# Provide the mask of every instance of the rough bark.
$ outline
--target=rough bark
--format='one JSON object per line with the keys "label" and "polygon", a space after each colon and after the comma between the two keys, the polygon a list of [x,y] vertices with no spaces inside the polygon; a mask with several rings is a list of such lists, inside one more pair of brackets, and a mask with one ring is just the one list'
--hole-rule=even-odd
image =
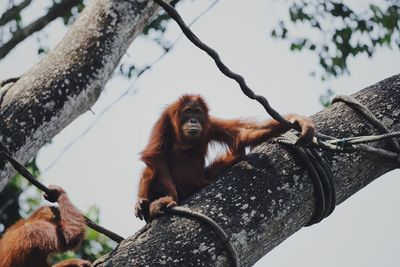
{"label": "rough bark", "polygon": [[[26,73],[7,91],[1,104],[0,115],[1,139],[21,162],[26,162],[36,153],[38,149],[78,116],[89,109],[97,99],[105,84],[112,74],[129,45],[142,30],[148,21],[155,13],[158,7],[153,1],[131,0],[92,0],[74,24],[60,43],[48,56]],[[10,177],[15,173],[8,163],[5,168],[4,162],[0,160],[0,190],[2,190]]]}
{"label": "rough bark", "polygon": [[[237,250],[242,266],[250,266],[272,249],[305,225],[313,214],[316,200],[313,193],[313,186],[306,170],[290,150],[270,142],[257,147],[241,162],[225,173],[214,183],[196,194],[184,203],[191,209],[207,215],[216,221],[227,233]],[[161,265],[174,266],[229,266],[229,261],[223,244],[209,228],[194,221],[179,217],[167,215],[147,225],[134,236],[124,241],[107,256],[97,262],[95,266],[157,266]],[[323,151],[321,155],[331,167],[334,177],[339,204],[378,177],[396,167],[396,163],[365,153],[339,154]],[[392,130],[400,131],[400,74],[382,81],[355,94],[355,98],[372,110],[376,116]],[[340,102],[312,116],[319,131],[333,136],[344,137],[377,133],[373,126],[347,106]],[[373,146],[388,148],[385,142],[379,142]]]}

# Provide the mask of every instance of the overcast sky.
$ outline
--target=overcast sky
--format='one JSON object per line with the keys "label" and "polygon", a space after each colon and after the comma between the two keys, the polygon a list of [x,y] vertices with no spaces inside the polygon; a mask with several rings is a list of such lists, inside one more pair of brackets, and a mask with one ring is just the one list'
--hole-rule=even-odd
{"label": "overcast sky", "polygon": [[[99,119],[100,113],[133,84],[132,82],[117,76],[107,84],[105,91],[92,109],[95,114],[88,112],[80,117],[53,139],[53,143],[40,150],[38,158],[39,168],[44,171],[42,178],[46,184],[57,184],[65,188],[76,205],[83,210],[94,204],[101,208],[101,224],[126,237],[134,233],[145,224],[133,216],[133,206],[136,199],[136,190],[141,170],[145,166],[139,160],[139,153],[146,145],[151,128],[164,107],[184,93],[198,93],[204,96],[209,104],[212,115],[223,118],[248,117],[263,119],[267,117],[262,107],[244,96],[236,84],[219,73],[213,62],[183,37],[166,57],[143,76],[127,95]],[[399,72],[400,53],[398,49],[393,50],[379,49],[372,60],[364,56],[349,61],[350,75],[324,83],[309,75],[311,71],[318,69],[316,56],[309,53],[290,53],[287,43],[271,39],[269,33],[279,17],[283,16],[285,11],[277,1],[262,1],[220,0],[218,4],[193,26],[194,31],[207,43],[218,50],[226,63],[245,77],[249,85],[258,93],[267,97],[272,105],[281,113],[296,113],[310,115],[322,109],[317,97],[329,86],[338,94],[350,94]],[[331,216],[317,225],[303,229],[285,241],[258,262],[256,266],[288,267],[293,266],[324,267],[337,266],[400,266],[400,215],[399,172],[391,172],[381,177],[339,206]],[[0,62],[0,79],[21,75],[41,59],[36,55],[38,35],[34,35]],[[162,51],[149,41],[138,38],[132,45],[123,60],[142,65],[152,62]],[[54,47],[66,32],[60,21],[55,21],[41,35],[44,43]],[[184,18],[189,21],[206,8],[211,1],[186,1],[178,7]],[[76,139],[93,121],[97,121],[90,131],[71,146],[49,170],[50,165],[72,140]],[[40,14],[49,1],[34,1],[34,6],[23,16],[29,18]],[[167,36],[173,40],[181,33],[172,22]],[[366,5],[364,1],[348,1],[361,8]]]}

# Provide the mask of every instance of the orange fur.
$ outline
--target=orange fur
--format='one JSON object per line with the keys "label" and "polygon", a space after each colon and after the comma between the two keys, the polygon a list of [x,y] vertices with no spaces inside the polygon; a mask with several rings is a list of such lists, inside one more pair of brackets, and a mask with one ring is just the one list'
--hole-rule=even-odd
{"label": "orange fur", "polygon": [[[46,267],[50,266],[47,261],[48,255],[55,252],[63,252],[77,246],[84,236],[85,224],[85,219],[73,205],[69,200],[63,189],[53,187],[52,189],[57,191],[59,195],[58,199],[59,207],[53,207],[45,206],[40,208],[36,211],[27,219],[21,219],[7,230],[0,241],[0,267]],[[82,265],[87,261],[77,260],[75,265],[62,265],[62,262],[56,265],[58,267],[68,266],[83,267],[92,265]],[[81,265],[78,265],[79,261],[81,261]]]}
{"label": "orange fur", "polygon": [[[274,120],[270,120],[260,123],[250,120],[223,120],[209,116],[207,105],[201,96],[195,95],[185,95],[166,108],[152,130],[149,143],[143,151],[141,157],[146,165],[139,183],[138,201],[135,207],[135,215],[141,219],[150,220],[163,211],[161,207],[172,205],[188,197],[201,188],[207,185],[225,170],[235,164],[245,153],[245,147],[256,145],[270,138],[278,136],[289,129]],[[304,117],[296,115],[287,115],[287,119],[299,125],[302,131],[299,141],[303,143],[309,143],[315,134],[315,129],[311,121]],[[205,159],[209,142],[216,142],[227,146],[227,152],[205,167]],[[185,128],[199,128],[200,134],[193,139],[184,134]],[[185,127],[188,122],[190,126]]]}

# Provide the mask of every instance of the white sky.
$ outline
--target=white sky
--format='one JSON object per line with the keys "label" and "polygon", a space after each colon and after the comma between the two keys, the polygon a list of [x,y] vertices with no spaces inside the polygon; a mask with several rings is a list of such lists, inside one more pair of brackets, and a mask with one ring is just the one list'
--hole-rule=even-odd
{"label": "white sky", "polygon": [[[144,165],[138,160],[140,151],[144,148],[153,124],[165,105],[173,101],[182,94],[190,92],[202,94],[208,102],[213,115],[224,118],[245,117],[265,118],[265,113],[260,105],[246,98],[235,83],[221,75],[212,61],[183,37],[173,51],[151,70],[147,72],[135,86],[137,93],[128,95],[101,118],[91,131],[72,146],[53,167],[44,173],[42,179],[47,184],[57,184],[65,188],[76,205],[83,210],[94,204],[101,208],[101,224],[125,236],[135,233],[144,223],[133,216],[133,209],[140,172]],[[292,112],[310,115],[322,109],[317,97],[329,85],[339,94],[350,94],[399,72],[400,53],[398,49],[390,50],[379,49],[373,60],[363,56],[349,62],[351,75],[328,83],[323,83],[308,74],[317,68],[317,56],[307,53],[290,53],[287,43],[271,39],[268,34],[283,11],[280,3],[260,0],[247,1],[233,0],[222,0],[192,28],[206,42],[219,51],[224,61],[235,71],[242,74],[253,89],[268,98],[273,107],[282,113]],[[303,229],[288,239],[259,261],[256,266],[284,267],[289,266],[327,267],[334,266],[399,266],[400,260],[400,212],[397,205],[400,201],[398,172],[392,172],[380,178],[339,206],[331,216],[317,225]],[[133,83],[117,77],[108,83],[105,91],[93,108],[95,114],[85,113],[55,137],[52,143],[41,150],[38,157],[39,168],[45,170],[70,141],[79,136],[104,108]],[[38,61],[36,38],[35,34],[0,62],[0,79],[17,76],[23,73]],[[161,51],[145,39],[137,39],[129,50],[126,59],[141,64],[151,63]],[[188,1],[179,8],[184,18],[189,21],[209,5],[209,1]],[[58,20],[46,29],[47,42],[52,48],[61,39],[66,30]],[[35,6],[23,15],[28,18],[47,7],[49,1],[36,1]],[[180,34],[178,29],[173,22],[167,34],[173,40]],[[364,5],[363,1],[350,1],[355,5]]]}

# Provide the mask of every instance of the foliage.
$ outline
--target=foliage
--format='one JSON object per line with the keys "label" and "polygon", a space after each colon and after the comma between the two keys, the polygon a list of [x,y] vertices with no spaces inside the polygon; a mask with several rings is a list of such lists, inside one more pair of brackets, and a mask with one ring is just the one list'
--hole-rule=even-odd
{"label": "foliage", "polygon": [[[165,32],[167,24],[168,20],[169,22],[170,17],[166,12],[162,11],[144,28],[142,33],[145,35],[149,35],[150,31],[155,30],[153,31]],[[174,0],[170,2],[171,5],[175,7],[176,5],[180,0]]]}
{"label": "foliage", "polygon": [[[0,194],[0,203],[2,203],[0,206],[0,234],[7,228],[21,218],[21,214],[31,213],[40,203],[41,196],[39,192],[35,190],[23,196],[24,200],[22,204],[19,200],[22,193],[30,188],[30,184],[18,173],[7,185],[4,190]],[[39,171],[36,164],[36,158],[34,158],[29,162],[27,163],[26,167],[33,175],[37,176],[39,175]]]}
{"label": "foliage", "polygon": [[[90,228],[87,228],[86,234],[85,238],[80,247],[78,251],[69,251],[65,253],[52,256],[52,262],[54,263],[58,262],[62,260],[74,258],[80,258],[89,260],[93,262],[95,260],[99,258],[103,255],[111,251],[115,247],[116,243],[112,241],[103,235],[97,232]],[[100,210],[95,206],[91,206],[85,215],[95,222],[99,224],[99,218]]]}
{"label": "foliage", "polygon": [[[64,25],[71,25],[76,19],[85,6],[85,3],[81,0],[77,5],[70,10],[67,11],[62,17]],[[53,4],[55,4],[54,2]]]}
{"label": "foliage", "polygon": [[[282,19],[271,33],[272,37],[289,40],[291,51],[310,51],[318,56],[320,71],[312,73],[323,80],[349,73],[348,63],[349,58],[364,54],[372,58],[378,47],[387,47],[393,49],[400,46],[400,0],[393,0],[375,1],[375,4],[369,1],[362,1],[357,5],[350,1],[332,0],[296,0],[289,3],[287,20]],[[151,21],[143,31],[143,35],[157,43],[164,49],[169,50],[169,43],[164,36],[170,17],[161,10],[158,15]],[[33,1],[29,1],[28,5],[17,12],[11,19],[0,28],[0,47],[23,28],[25,20],[21,13],[28,8]],[[65,25],[69,25],[74,21],[87,3],[82,0],[70,10],[66,10],[60,15]],[[119,73],[128,78],[134,77],[141,71],[134,63],[124,62],[119,69]],[[39,34],[37,38],[39,44],[38,53],[47,53],[46,44],[40,40],[44,37]],[[22,1],[9,0],[5,12],[19,5]],[[51,0],[51,4],[48,9],[61,2],[66,0]],[[173,0],[170,4],[174,5],[183,0]],[[314,39],[315,33],[323,36]],[[297,26],[304,27],[299,31]]]}
{"label": "foliage", "polygon": [[[387,47],[393,49],[400,47],[400,0],[389,0],[381,1],[379,5],[362,1],[365,8],[357,8],[339,0],[295,0],[288,5],[288,20],[281,20],[271,34],[274,38],[289,40],[291,51],[310,51],[318,56],[321,69],[318,75],[321,79],[325,79],[349,73],[349,58],[364,54],[372,58],[378,47]],[[16,175],[0,194],[0,234],[8,227],[37,208],[42,202],[41,192],[31,187],[20,175]],[[79,257],[91,260],[95,259],[111,250],[114,245],[112,241],[92,230],[88,229],[86,238],[79,251],[56,255],[53,260],[59,260],[74,257]],[[143,31],[143,35],[158,43],[165,50],[170,49],[164,35],[170,19],[166,12],[160,11],[158,15],[151,21]],[[0,27],[0,47],[26,26],[26,18],[20,15],[29,5],[16,13],[13,18]],[[66,10],[60,17],[65,25],[69,25],[75,21],[87,2],[82,0],[70,10]],[[140,68],[129,62],[120,65],[120,73],[127,78],[135,77],[140,72]],[[27,168],[36,176],[40,175],[36,164],[36,157],[28,163]],[[321,103],[326,106],[330,104],[333,91],[327,91],[320,99]],[[97,222],[99,218],[99,210],[92,206],[86,214]],[[46,45],[39,34],[38,39],[38,54],[47,53]],[[7,10],[17,5],[23,1],[8,0]],[[60,2],[69,0],[51,0],[50,8]],[[314,33],[321,34],[323,38],[312,38]],[[306,27],[305,31],[298,31],[296,27]],[[180,0],[173,0],[171,4],[176,5]],[[299,32],[303,35],[296,36]]]}
{"label": "foliage", "polygon": [[[337,76],[349,73],[348,64],[349,58],[362,54],[372,57],[378,47],[400,48],[400,0],[388,0],[382,1],[381,5],[363,3],[366,7],[362,9],[350,6],[339,0],[297,0],[292,3],[288,9],[291,22],[287,23],[281,20],[276,28],[272,31],[271,35],[276,38],[287,39],[290,43],[290,49],[293,51],[300,51],[307,50],[317,54],[319,58],[319,64],[323,71],[320,76],[323,80],[330,77]],[[313,40],[311,36],[315,32],[322,33],[322,37],[317,40]],[[306,29],[301,31],[288,28],[293,25],[306,27]],[[301,32],[306,34],[300,36],[294,36],[293,32]]]}
{"label": "foliage", "polygon": [[324,93],[320,95],[319,100],[323,107],[328,107],[332,104],[332,100],[335,95],[334,91],[332,89],[328,88]]}
{"label": "foliage", "polygon": [[[32,186],[18,173],[9,183],[6,187],[0,194],[0,223],[0,234],[11,225],[23,217],[26,217],[38,208],[42,203],[42,192]],[[93,230],[88,228],[86,232],[86,237],[77,251],[71,251],[61,254],[54,255],[52,259],[53,262],[57,262],[64,259],[77,258],[86,259],[92,261],[109,252],[115,247],[115,243],[106,237]],[[85,214],[87,216],[97,223],[99,223],[99,216],[100,212],[98,208],[92,205]],[[36,156],[25,166],[36,178],[41,174],[36,164]]]}

